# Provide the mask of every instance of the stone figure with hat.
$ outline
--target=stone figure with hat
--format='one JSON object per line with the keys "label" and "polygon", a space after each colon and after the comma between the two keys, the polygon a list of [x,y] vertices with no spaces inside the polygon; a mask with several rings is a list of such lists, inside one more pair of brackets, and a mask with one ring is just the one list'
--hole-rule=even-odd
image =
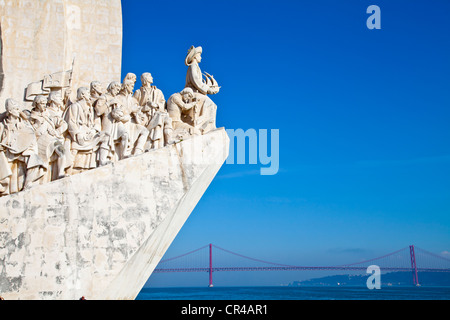
{"label": "stone figure with hat", "polygon": [[204,134],[212,130],[216,129],[216,118],[217,106],[207,95],[217,94],[220,89],[217,82],[211,74],[204,73],[205,79],[199,66],[202,59],[202,47],[197,47],[191,46],[185,59],[185,63],[188,68],[185,87],[193,90],[194,94],[198,101],[197,105],[192,111],[192,117],[194,122],[194,126],[200,130]]}

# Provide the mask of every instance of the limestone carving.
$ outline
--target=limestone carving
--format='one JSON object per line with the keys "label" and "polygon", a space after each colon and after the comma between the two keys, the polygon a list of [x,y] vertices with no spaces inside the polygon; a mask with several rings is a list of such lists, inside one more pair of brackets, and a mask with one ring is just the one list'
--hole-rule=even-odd
{"label": "limestone carving", "polygon": [[133,121],[132,120],[140,110],[137,100],[132,95],[135,83],[134,79],[128,79],[126,78],[119,93],[116,97],[118,103],[115,107],[113,113],[113,117],[118,123],[118,129],[128,136],[128,142],[125,148],[121,151],[121,155],[120,159],[126,158],[132,155],[138,155],[143,153],[145,149],[145,145],[149,134],[149,132],[144,126]]}
{"label": "limestone carving", "polygon": [[[141,77],[141,82],[142,84],[141,88],[135,91],[134,96],[137,100],[140,107],[146,107],[144,111],[150,114],[150,118],[157,111],[165,111],[165,103],[166,103],[163,92],[155,86],[153,86],[153,76],[149,73],[143,73]],[[149,120],[146,124],[148,125]]]}
{"label": "limestone carving", "polygon": [[77,102],[70,105],[66,113],[65,119],[68,124],[68,130],[71,140],[71,150],[73,161],[71,168],[71,173],[76,173],[95,168],[97,167],[96,160],[96,153],[100,139],[100,132],[95,126],[94,112],[91,103],[89,89],[85,87],[80,87],[77,92]]}
{"label": "limestone carving", "polygon": [[64,134],[65,134],[68,128],[67,122],[63,119],[60,113],[60,107],[62,104],[62,98],[60,98],[58,93],[52,93],[50,99],[50,106],[47,108],[47,98],[40,95],[35,97],[33,104],[33,109],[31,110],[30,121],[36,135],[38,148],[38,155],[44,163],[47,173],[43,183],[65,177],[65,171],[70,165],[69,159],[70,149],[66,149]]}
{"label": "limestone carving", "polygon": [[12,99],[7,99],[5,103],[6,117],[0,125],[0,171],[1,195],[6,195],[17,192],[30,187],[40,178],[43,176],[46,165],[38,155],[38,146],[36,136],[32,127],[27,120],[27,116],[22,113],[18,102]]}
{"label": "limestone carving", "polygon": [[[141,87],[135,91],[136,76],[133,72],[127,74],[122,83],[114,81],[109,84],[105,91],[101,81],[92,81],[88,87],[77,88],[75,101],[71,100],[73,70],[51,74],[40,81],[27,85],[24,106],[12,99],[7,99],[5,106],[6,111],[0,118],[0,196],[18,192],[35,184],[41,184],[102,166],[152,150],[161,148],[196,135],[201,135],[217,128],[215,123],[217,106],[208,96],[219,92],[219,87],[214,77],[205,72],[203,76],[199,66],[201,60],[202,48],[191,46],[185,61],[188,68],[185,88],[180,92],[171,95],[167,102],[162,91],[154,85],[151,73],[146,72],[141,75]],[[32,101],[31,107],[26,107],[26,101]]]}
{"label": "limestone carving", "polygon": [[173,130],[172,126],[172,122],[168,113],[166,110],[166,103],[163,92],[155,86],[153,86],[153,76],[147,72],[141,75],[141,81],[142,85],[140,89],[136,90],[133,96],[138,102],[140,109],[138,113],[136,113],[136,122],[146,127],[149,131],[149,136],[150,138],[146,146],[146,150],[160,148],[172,143],[172,134]]}
{"label": "limestone carving", "polygon": [[183,139],[191,135],[196,135],[201,134],[199,129],[195,128],[193,119],[195,111],[198,102],[196,98],[192,89],[187,87],[179,93],[175,93],[168,99],[167,104],[167,109],[171,119],[174,132],[173,131],[173,136],[178,139]]}
{"label": "limestone carving", "polygon": [[64,100],[60,93],[56,92],[53,92],[49,94],[48,101],[48,106],[47,110],[52,117],[57,117],[62,118],[66,109]]}
{"label": "limestone carving", "polygon": [[133,84],[134,86],[137,80],[137,76],[133,73],[127,73],[127,74],[124,79],[123,82],[124,83],[129,80],[133,82]]}
{"label": "limestone carving", "polygon": [[188,67],[185,87],[192,89],[197,100],[197,109],[193,108],[192,117],[193,125],[197,128],[204,134],[216,128],[216,119],[217,105],[207,96],[211,94],[217,94],[220,89],[214,77],[205,72],[205,78],[204,80],[199,64],[202,59],[202,47],[197,47],[191,46],[185,59],[185,63]]}
{"label": "limestone carving", "polygon": [[103,93],[102,84],[98,81],[92,81],[90,85],[90,93],[92,104],[94,105],[97,100],[101,97]]}
{"label": "limestone carving", "polygon": [[36,96],[41,95],[47,95],[54,91],[58,91],[61,93],[69,88],[70,88],[72,80],[73,74],[73,69],[65,72],[58,72],[53,74],[45,75],[43,80],[29,84],[26,89],[25,101],[33,101]]}
{"label": "limestone carving", "polygon": [[103,166],[114,161],[119,159],[119,154],[121,150],[125,150],[128,144],[128,135],[122,127],[121,131],[118,125],[120,122],[113,117],[113,109],[115,109],[118,103],[115,99],[121,89],[121,84],[118,82],[111,82],[108,87],[106,93],[101,96],[97,101],[95,108],[96,115],[101,119],[101,124],[103,135],[99,151],[99,165]]}

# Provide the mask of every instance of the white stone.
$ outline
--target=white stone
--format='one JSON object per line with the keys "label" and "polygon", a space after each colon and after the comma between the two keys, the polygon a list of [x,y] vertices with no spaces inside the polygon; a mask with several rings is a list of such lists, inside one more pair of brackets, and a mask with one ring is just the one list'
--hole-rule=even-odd
{"label": "white stone", "polygon": [[120,82],[122,53],[122,13],[120,0],[97,1],[81,0],[6,0],[1,2],[0,9],[0,53],[0,113],[4,111],[5,102],[7,98],[14,98],[20,100],[24,97],[24,89],[31,83],[42,80],[44,76],[72,69],[72,64],[75,56],[72,88],[75,90],[82,86],[88,87],[91,81],[96,80],[108,85],[113,80]]}
{"label": "white stone", "polygon": [[0,224],[2,228],[0,234],[0,293],[6,300],[21,299],[78,299],[84,295],[88,300],[103,299],[134,299],[145,283],[228,156],[229,138],[223,128],[131,158],[32,188],[0,199]]}

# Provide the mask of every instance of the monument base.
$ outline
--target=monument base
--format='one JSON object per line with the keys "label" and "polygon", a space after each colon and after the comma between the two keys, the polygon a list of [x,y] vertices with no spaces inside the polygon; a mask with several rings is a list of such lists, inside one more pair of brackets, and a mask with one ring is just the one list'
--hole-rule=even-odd
{"label": "monument base", "polygon": [[50,299],[59,300],[77,300],[84,296],[87,300],[106,299],[134,299],[138,294],[228,156],[229,140],[225,130],[221,128],[204,135],[195,137],[172,145],[86,172],[32,188],[0,199],[0,295],[7,300],[21,299],[28,300]]}

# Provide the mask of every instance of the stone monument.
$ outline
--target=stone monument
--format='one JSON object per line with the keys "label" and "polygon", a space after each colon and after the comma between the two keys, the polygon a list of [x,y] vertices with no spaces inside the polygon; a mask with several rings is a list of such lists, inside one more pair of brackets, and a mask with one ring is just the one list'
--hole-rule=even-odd
{"label": "stone monument", "polygon": [[[120,81],[121,73],[122,45],[122,16],[120,0],[100,0],[96,1],[76,0],[0,0],[0,113],[4,111],[5,100],[11,97],[31,103],[36,95],[64,88],[65,93],[69,87],[78,88],[82,86],[88,87],[91,81],[95,80],[106,84],[113,80]],[[73,99],[76,93],[72,92]]]}
{"label": "stone monument", "polygon": [[[154,85],[151,73],[141,74],[142,87],[135,91],[136,74],[128,73],[122,83],[117,81],[121,69],[111,62],[121,58],[115,47],[122,41],[114,37],[120,34],[120,1],[55,0],[39,1],[4,1],[1,19],[2,59],[27,74],[15,77],[14,68],[4,69],[2,98],[5,94],[4,112],[0,122],[0,295],[6,299],[134,299],[145,283],[228,156],[229,139],[224,128],[216,128],[217,105],[207,96],[218,93],[219,87],[214,77],[200,71],[202,48],[193,46],[188,50],[185,62],[188,67],[185,88],[179,93],[172,94],[166,103],[163,92]],[[78,31],[85,29],[97,32],[108,32],[102,41],[97,40],[93,56],[103,51],[111,56],[100,62],[83,55],[83,45],[94,43],[89,32],[85,39]],[[12,34],[31,31],[33,35],[28,41],[52,43],[53,47],[33,47],[31,56],[20,57],[17,50],[27,42],[14,44]],[[32,10],[31,23],[20,24],[26,18],[22,15]],[[67,67],[74,48],[79,51],[74,61]],[[54,32],[58,26],[65,35],[58,38]],[[74,11],[82,23],[78,26],[77,19],[69,20]],[[42,15],[42,25],[36,24],[36,16]],[[46,65],[39,75],[35,66]]]}

